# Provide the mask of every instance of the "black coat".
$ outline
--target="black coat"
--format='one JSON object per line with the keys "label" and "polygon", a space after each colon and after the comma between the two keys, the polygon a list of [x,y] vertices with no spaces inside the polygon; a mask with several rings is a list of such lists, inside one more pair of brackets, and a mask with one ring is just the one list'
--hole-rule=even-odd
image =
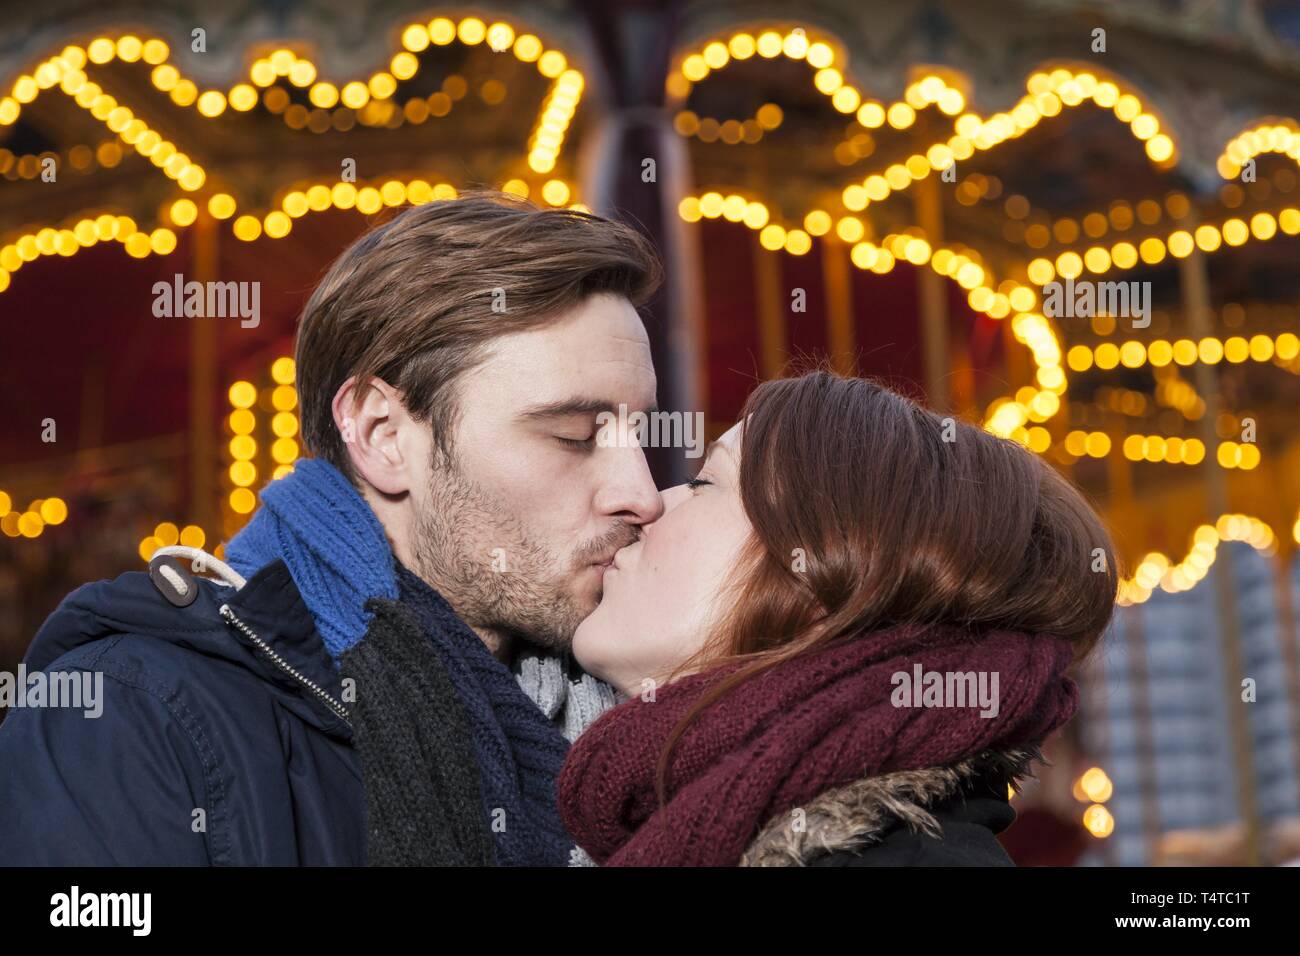
{"label": "black coat", "polygon": [[842,867],[894,866],[1015,866],[995,836],[1013,823],[1016,815],[1008,800],[1005,785],[999,792],[980,780],[939,803],[927,808],[942,829],[942,838],[936,838],[924,832],[913,830],[899,819],[887,828],[878,842],[859,851],[841,850],[811,861],[812,866]]}
{"label": "black coat", "polygon": [[0,727],[0,863],[11,865],[356,865],[366,863],[366,805],[360,765],[348,721],[276,666],[218,612],[225,603],[282,659],[336,702],[341,696],[340,680],[284,563],[276,562],[255,575],[238,594],[202,579],[197,599],[186,608],[170,605],[146,573],[134,572],[84,586],[67,597],[41,628],[24,659],[29,672],[102,674],[102,713],[95,718],[71,708],[13,709]]}
{"label": "black coat", "polygon": [[740,863],[747,866],[806,866],[829,867],[886,866],[1014,866],[995,835],[1009,827],[1016,815],[1009,801],[1010,782],[1027,774],[1031,761],[1041,758],[1035,745],[986,751],[945,766],[888,772],[863,778],[821,794],[798,809],[799,814],[783,813],[769,822],[748,847]]}

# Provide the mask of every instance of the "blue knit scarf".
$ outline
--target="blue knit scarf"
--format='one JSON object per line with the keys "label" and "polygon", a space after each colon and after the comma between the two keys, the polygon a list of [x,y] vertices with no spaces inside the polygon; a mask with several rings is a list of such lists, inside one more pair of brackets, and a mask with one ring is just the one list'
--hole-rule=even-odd
{"label": "blue knit scarf", "polygon": [[364,606],[372,596],[399,601],[413,613],[438,652],[470,718],[485,814],[494,835],[497,862],[502,865],[564,866],[575,844],[562,827],[556,807],[555,783],[569,745],[561,732],[523,691],[509,669],[495,658],[439,593],[395,559],[379,520],[354,486],[335,467],[318,459],[303,459],[290,474],[269,484],[261,493],[262,509],[225,547],[225,560],[246,578],[277,558],[284,561],[336,666],[342,653],[364,639],[371,616]]}
{"label": "blue knit scarf", "polygon": [[480,786],[493,833],[499,865],[568,865],[575,844],[562,825],[557,806],[557,780],[570,745],[560,731],[523,691],[513,673],[489,651],[481,639],[459,618],[440,593],[399,563],[398,576],[402,602],[414,610],[426,633],[431,635],[453,685],[458,689],[472,728],[473,744],[480,770]]}
{"label": "blue knit scarf", "polygon": [[298,460],[292,473],[267,485],[261,493],[262,509],[225,547],[225,561],[246,578],[277,558],[284,561],[317,625],[317,629],[336,666],[342,654],[361,640],[371,619],[363,605],[371,596],[397,600],[396,563],[381,523],[359,492],[336,468],[320,459]]}

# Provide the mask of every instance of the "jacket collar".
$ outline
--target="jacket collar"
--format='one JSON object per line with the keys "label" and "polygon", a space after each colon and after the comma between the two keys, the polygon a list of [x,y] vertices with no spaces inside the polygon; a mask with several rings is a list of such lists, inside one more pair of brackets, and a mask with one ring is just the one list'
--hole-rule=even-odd
{"label": "jacket collar", "polygon": [[[881,841],[886,832],[902,822],[910,828],[939,838],[942,831],[934,812],[939,805],[968,794],[1006,800],[1006,784],[1028,775],[1031,762],[1042,759],[1037,747],[1026,747],[997,751],[988,751],[947,766],[894,772],[868,777],[826,792],[804,807],[805,813],[798,827],[788,812],[771,820],[750,844],[741,861],[742,866],[802,866],[821,856],[843,851],[854,851]],[[1001,819],[979,819],[997,833],[1009,823],[1004,813]]]}
{"label": "jacket collar", "polygon": [[281,662],[276,661],[238,625],[229,626],[230,634],[251,650],[253,666],[262,676],[296,695],[299,705],[292,707],[305,719],[336,735],[350,737],[351,725],[308,686],[315,685],[336,704],[349,708],[343,681],[322,641],[312,617],[285,563],[278,559],[261,568],[238,591],[230,591],[206,581],[205,586],[216,591],[218,615],[223,604],[229,608],[235,619],[267,646]]}
{"label": "jacket collar", "polygon": [[114,579],[88,583],[67,596],[39,629],[24,658],[29,669],[46,669],[62,656],[84,645],[122,635],[143,635],[245,668],[283,691],[284,705],[308,722],[335,736],[350,737],[348,724],[298,680],[276,665],[256,643],[221,618],[220,607],[225,604],[282,660],[335,699],[344,702],[342,682],[316,630],[315,623],[283,562],[276,560],[261,569],[239,589],[198,576],[198,593],[190,604],[178,607],[169,601],[146,572],[127,572]]}

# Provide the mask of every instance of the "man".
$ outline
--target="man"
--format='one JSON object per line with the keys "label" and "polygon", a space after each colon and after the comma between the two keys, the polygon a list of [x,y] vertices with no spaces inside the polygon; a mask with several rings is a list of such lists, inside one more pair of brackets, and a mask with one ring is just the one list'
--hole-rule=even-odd
{"label": "man", "polygon": [[[296,364],[303,439],[313,456],[262,491],[262,508],[224,550],[229,566],[202,552],[154,557],[149,570],[84,586],[66,598],[36,636],[25,663],[30,671],[103,674],[102,716],[51,707],[14,710],[0,730],[0,861],[12,864],[459,864],[560,865],[582,861],[555,812],[554,781],[570,741],[614,701],[611,690],[578,670],[566,653],[573,631],[599,600],[604,567],[662,508],[636,435],[596,437],[600,412],[651,410],[657,388],[646,335],[636,311],[659,282],[659,264],[649,244],[631,228],[592,216],[482,194],[412,208],[362,237],[336,261],[306,306],[297,331]],[[189,573],[207,567],[225,583]]]}

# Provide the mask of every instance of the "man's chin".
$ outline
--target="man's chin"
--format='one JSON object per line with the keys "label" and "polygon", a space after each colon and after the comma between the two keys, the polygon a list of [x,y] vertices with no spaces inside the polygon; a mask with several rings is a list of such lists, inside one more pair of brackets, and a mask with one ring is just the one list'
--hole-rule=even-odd
{"label": "man's chin", "polygon": [[592,611],[602,601],[604,577],[608,565],[588,565],[582,571],[575,575],[572,593],[575,606],[583,609],[584,617]]}
{"label": "man's chin", "polygon": [[598,588],[583,587],[576,593],[571,591],[563,596],[563,602],[567,607],[565,613],[553,617],[543,626],[537,621],[538,626],[532,629],[530,633],[520,635],[529,643],[555,652],[571,651],[575,632],[582,622],[594,612],[599,605],[600,597]]}
{"label": "man's chin", "polygon": [[603,596],[601,590],[597,589],[590,592],[585,592],[573,600],[573,605],[579,623],[591,615],[599,606]]}
{"label": "man's chin", "polygon": [[574,634],[581,622],[591,615],[600,604],[602,594],[599,569],[594,566],[589,566],[565,580],[566,587],[555,587],[546,598],[541,600],[531,609],[533,613],[518,617],[500,626],[528,644],[552,651],[571,651]]}
{"label": "man's chin", "polygon": [[603,590],[599,582],[584,582],[575,591],[570,593],[569,602],[574,611],[576,621],[574,630],[599,607],[603,598]]}

